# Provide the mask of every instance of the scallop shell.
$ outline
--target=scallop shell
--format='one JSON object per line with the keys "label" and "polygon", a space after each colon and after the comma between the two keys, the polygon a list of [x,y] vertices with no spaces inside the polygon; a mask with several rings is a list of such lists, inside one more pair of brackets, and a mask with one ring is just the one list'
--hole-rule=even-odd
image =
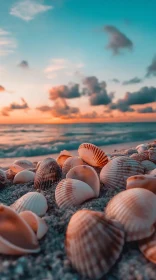
{"label": "scallop shell", "polygon": [[139,240],[151,236],[154,231],[154,226],[153,226],[156,221],[156,196],[152,192],[145,189],[137,188],[133,188],[135,189],[131,189],[123,191],[114,196],[109,202],[105,209],[106,218],[118,220],[124,227],[126,234],[126,240],[129,241]]}
{"label": "scallop shell", "polygon": [[24,195],[13,203],[10,207],[16,211],[16,212],[20,213],[20,212],[28,210],[33,212],[39,216],[43,216],[46,212],[48,208],[47,201],[45,197],[40,193],[36,192],[28,192],[28,193]]}
{"label": "scallop shell", "polygon": [[36,163],[36,171],[38,169],[41,163],[41,161],[38,161],[37,165]]}
{"label": "scallop shell", "polygon": [[153,263],[155,263],[156,265],[156,225],[155,227],[155,233],[151,236],[150,237],[143,240],[139,241],[139,248],[142,253],[145,257],[147,259]]}
{"label": "scallop shell", "polygon": [[2,187],[7,183],[7,179],[5,171],[4,172],[1,168],[0,170],[0,187]]}
{"label": "scallop shell", "polygon": [[15,184],[22,183],[26,183],[32,181],[34,181],[35,173],[27,170],[24,170],[20,172],[15,175],[13,182]]}
{"label": "scallop shell", "polygon": [[56,160],[58,164],[62,167],[64,163],[67,158],[72,157],[71,153],[66,150],[63,150],[63,152],[62,150]]}
{"label": "scallop shell", "polygon": [[66,175],[70,169],[76,166],[80,165],[84,165],[84,164],[83,160],[79,157],[77,156],[73,156],[75,157],[70,157],[67,159],[66,160],[64,163],[62,167],[62,171],[63,175]]}
{"label": "scallop shell", "polygon": [[154,193],[156,194],[156,177],[155,177],[151,175],[134,175],[136,176],[132,176],[127,179],[127,184],[126,189],[137,188],[143,188],[149,190]]}
{"label": "scallop shell", "polygon": [[149,160],[153,162],[154,163],[156,163],[156,149],[153,149],[153,148],[149,150]]}
{"label": "scallop shell", "polygon": [[135,160],[140,162],[145,160],[149,160],[149,152],[147,151],[144,152],[139,154],[133,154],[129,157]]}
{"label": "scallop shell", "polygon": [[149,160],[145,160],[141,162],[142,165],[145,169],[145,173],[147,173],[152,170],[156,168],[156,165],[152,162]]}
{"label": "scallop shell", "polygon": [[24,159],[23,160],[21,159],[19,160],[14,161],[14,162],[10,167],[10,168],[13,172],[17,173],[25,169],[34,168],[33,163],[31,161]]}
{"label": "scallop shell", "polygon": [[0,207],[0,254],[15,255],[22,255],[32,253],[38,253],[40,249],[39,248],[38,242],[36,237],[34,233],[30,227],[27,224],[14,210],[9,207],[5,206],[1,204]]}
{"label": "scallop shell", "polygon": [[67,255],[71,263],[76,270],[83,275],[95,280],[100,278],[110,270],[110,269],[115,263],[119,257],[123,247],[124,243],[124,232],[122,226],[118,222],[105,219],[104,213],[87,210],[80,210],[75,213],[72,217],[67,227],[65,244]]}
{"label": "scallop shell", "polygon": [[72,206],[80,205],[81,204],[87,200],[95,197],[95,193],[94,192],[90,186],[84,182],[75,179],[71,179],[69,178],[61,181],[57,186],[55,192],[55,197],[57,205],[61,208],[66,208]]}
{"label": "scallop shell", "polygon": [[126,187],[126,179],[131,176],[134,175],[139,174],[143,174],[144,172],[144,167],[138,162],[128,157],[124,156],[122,157],[118,157],[114,159],[113,159],[103,167],[100,173],[100,180],[107,188],[112,187],[114,188],[119,187]]}
{"label": "scallop shell", "polygon": [[149,145],[147,144],[141,144],[137,146],[136,149],[137,150],[139,154],[144,152],[144,151],[148,150]]}
{"label": "scallop shell", "polygon": [[87,163],[92,166],[97,167],[102,167],[107,164],[108,160],[107,156],[106,155],[103,150],[102,150],[96,146],[90,143],[84,143],[79,146],[78,151],[79,156]]}
{"label": "scallop shell", "polygon": [[99,178],[96,171],[92,167],[85,165],[79,165],[74,167],[67,173],[66,178],[76,179],[84,182],[90,186],[94,192],[96,197],[100,196],[99,195],[100,189],[100,183]]}
{"label": "scallop shell", "polygon": [[156,168],[152,170],[149,174],[153,176],[156,176]]}
{"label": "scallop shell", "polygon": [[44,219],[41,218],[37,216],[37,215],[30,211],[24,211],[19,214],[32,229],[35,233],[37,237],[37,239],[41,239],[47,232],[48,231],[48,227]]}
{"label": "scallop shell", "polygon": [[62,174],[60,166],[57,163],[55,159],[51,158],[46,158],[48,159],[43,160],[37,170],[35,175],[34,186],[37,189],[43,189],[52,187],[54,182],[55,183],[58,182],[61,178]]}

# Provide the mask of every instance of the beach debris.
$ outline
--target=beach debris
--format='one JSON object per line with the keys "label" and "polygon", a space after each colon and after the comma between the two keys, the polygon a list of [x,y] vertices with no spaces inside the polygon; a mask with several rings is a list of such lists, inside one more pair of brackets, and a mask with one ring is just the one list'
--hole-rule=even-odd
{"label": "beach debris", "polygon": [[65,244],[67,255],[72,265],[79,273],[92,279],[98,279],[107,273],[116,262],[120,255],[123,248],[124,242],[124,238],[125,234],[122,226],[117,222],[113,220],[109,220],[105,218],[104,213],[100,212],[93,211],[87,210],[79,210],[71,218],[67,228],[66,235]]}
{"label": "beach debris", "polygon": [[141,163],[145,169],[145,173],[147,173],[152,170],[156,168],[156,166],[152,161],[148,160],[145,160],[141,162]]}
{"label": "beach debris", "polygon": [[79,180],[67,178],[60,181],[56,188],[55,193],[55,198],[57,205],[61,208],[67,208],[71,206],[74,206],[79,205],[88,200],[92,198],[96,197],[95,193],[91,187],[87,184],[86,183]]}
{"label": "beach debris", "polygon": [[143,239],[152,235],[155,230],[154,225],[156,221],[156,195],[150,191],[142,188],[136,188],[132,189],[129,189],[121,192],[114,196],[108,203],[105,209],[105,213],[106,217],[110,219],[114,219],[120,222],[124,227],[126,234],[126,241],[130,241],[139,240]]}
{"label": "beach debris", "polygon": [[78,153],[79,155],[82,159],[84,161],[90,165],[95,167],[99,167],[101,168],[107,164],[108,160],[107,156],[106,156],[105,152],[98,147],[93,144],[89,143],[84,143],[80,145],[78,149]]}
{"label": "beach debris", "polygon": [[147,259],[153,263],[155,263],[156,265],[156,224],[155,227],[155,231],[153,235],[143,240],[139,241],[139,248],[142,253],[146,259]]}
{"label": "beach debris", "polygon": [[7,182],[8,182],[6,174],[4,170],[0,169],[0,187],[4,187]]}
{"label": "beach debris", "polygon": [[15,175],[13,182],[14,184],[25,183],[32,181],[34,181],[35,173],[31,171],[27,170],[24,170],[20,172]]}
{"label": "beach debris", "polygon": [[9,207],[5,206],[1,204],[0,207],[0,254],[15,255],[21,255],[33,253],[38,253],[40,250],[38,242],[36,237],[33,231],[30,227],[14,210]]}
{"label": "beach debris", "polygon": [[58,182],[60,181],[62,176],[62,172],[60,167],[56,161],[55,159],[51,158],[47,158],[43,160],[39,166],[36,172],[34,182],[34,186],[36,189],[40,189],[40,190],[53,187],[53,184]]}
{"label": "beach debris", "polygon": [[23,170],[28,169],[34,168],[34,166],[32,162],[28,160],[24,159],[18,159],[20,160],[15,160],[12,165],[11,164],[9,168],[15,173],[17,173]]}
{"label": "beach debris", "polygon": [[66,178],[69,178],[79,180],[84,182],[90,186],[94,192],[96,197],[98,197],[100,192],[100,183],[99,178],[96,171],[95,171],[93,167],[85,165],[79,165],[74,167],[67,173]]}
{"label": "beach debris", "polygon": [[138,175],[132,176],[127,179],[127,184],[126,189],[139,188],[143,188],[148,190],[156,194],[156,177],[152,176],[153,175],[149,175],[145,174],[147,175]]}
{"label": "beach debris", "polygon": [[61,151],[56,160],[58,164],[62,167],[67,158],[72,157],[72,155],[69,151],[65,150]]}
{"label": "beach debris", "polygon": [[156,148],[153,148],[149,149],[149,160],[154,163],[156,164]]}
{"label": "beach debris", "polygon": [[66,159],[62,167],[62,172],[64,176],[67,174],[70,169],[74,167],[79,165],[83,165],[85,164],[83,160],[79,157],[77,156],[73,156],[75,157],[70,157]]}
{"label": "beach debris", "polygon": [[35,233],[37,237],[37,239],[41,239],[47,232],[48,231],[48,227],[46,221],[43,219],[39,217],[34,213],[31,211],[26,211],[19,213],[20,217],[22,217],[25,221],[32,229]]}
{"label": "beach debris", "polygon": [[125,156],[121,156],[113,159],[105,165],[102,169],[100,173],[100,180],[107,188],[111,187],[112,188],[121,187],[126,188],[126,182],[127,178],[133,175],[139,174],[143,174],[144,172],[144,168],[140,163],[135,160],[134,160],[129,157]]}
{"label": "beach debris", "polygon": [[24,195],[13,203],[10,207],[16,211],[18,213],[28,210],[33,212],[34,213],[39,216],[43,216],[46,212],[48,208],[47,201],[44,195],[40,193],[36,192],[28,192],[28,193]]}

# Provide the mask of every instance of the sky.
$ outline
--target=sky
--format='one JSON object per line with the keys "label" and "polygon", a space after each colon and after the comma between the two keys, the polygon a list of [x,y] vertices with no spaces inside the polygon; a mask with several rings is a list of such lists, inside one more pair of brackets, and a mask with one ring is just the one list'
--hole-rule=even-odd
{"label": "sky", "polygon": [[62,123],[85,122],[111,122],[126,121],[130,122],[141,121],[156,121],[156,19],[155,15],[156,5],[156,0],[131,1],[127,0],[51,0],[12,0],[6,1],[0,0],[0,123]]}

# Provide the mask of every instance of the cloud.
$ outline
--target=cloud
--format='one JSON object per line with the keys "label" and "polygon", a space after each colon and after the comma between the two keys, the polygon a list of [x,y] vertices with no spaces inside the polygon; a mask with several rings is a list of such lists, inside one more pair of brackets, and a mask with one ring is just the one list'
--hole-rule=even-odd
{"label": "cloud", "polygon": [[109,37],[109,42],[107,46],[107,50],[108,49],[112,50],[115,55],[119,54],[121,49],[127,49],[131,50],[133,47],[133,42],[124,34],[118,30],[115,26],[107,25],[104,27],[104,31],[108,33]]}
{"label": "cloud", "polygon": [[156,109],[154,109],[150,106],[143,108],[137,110],[138,113],[155,113],[156,111]]}
{"label": "cloud", "polygon": [[147,70],[146,77],[155,76],[156,76],[156,56],[155,56],[152,61],[151,63],[147,68]]}
{"label": "cloud", "polygon": [[56,100],[58,98],[65,98],[69,99],[76,98],[80,97],[79,85],[77,84],[73,84],[68,86],[65,85],[54,87],[49,90],[49,99],[52,100]]}
{"label": "cloud", "polygon": [[111,81],[115,83],[119,83],[121,82],[117,79],[115,78],[114,77]]}
{"label": "cloud", "polygon": [[16,2],[11,9],[10,12],[11,15],[18,17],[25,21],[30,21],[34,19],[36,15],[47,11],[53,9],[53,7],[51,6],[44,5],[38,0],[25,0],[21,1]]}
{"label": "cloud", "polygon": [[29,107],[26,101],[22,98],[21,97],[22,104],[15,103],[11,103],[8,107],[4,107],[1,111],[1,114],[4,116],[9,116],[10,112],[14,111],[15,110],[28,110],[29,108]]}
{"label": "cloud", "polygon": [[36,108],[36,109],[42,112],[50,112],[52,107],[45,105],[37,107]]}
{"label": "cloud", "polygon": [[139,77],[135,77],[131,79],[123,82],[122,84],[125,85],[136,84],[142,82],[142,79],[138,78]]}
{"label": "cloud", "polygon": [[29,67],[29,65],[27,61],[24,60],[22,61],[18,64],[18,67],[25,69],[28,69]]}
{"label": "cloud", "polygon": [[14,52],[16,47],[17,47],[16,44],[15,39],[13,39],[11,34],[5,30],[4,29],[0,29],[0,56],[6,56]]}
{"label": "cloud", "polygon": [[91,106],[106,105],[110,103],[111,103],[112,99],[112,95],[109,95],[107,92],[106,87],[106,83],[105,81],[99,82],[98,78],[94,76],[89,76],[91,77],[86,77],[83,81],[83,83],[85,87],[82,94],[90,96],[89,97],[89,99]]}
{"label": "cloud", "polygon": [[0,85],[0,92],[4,92],[5,90],[5,88],[4,87]]}

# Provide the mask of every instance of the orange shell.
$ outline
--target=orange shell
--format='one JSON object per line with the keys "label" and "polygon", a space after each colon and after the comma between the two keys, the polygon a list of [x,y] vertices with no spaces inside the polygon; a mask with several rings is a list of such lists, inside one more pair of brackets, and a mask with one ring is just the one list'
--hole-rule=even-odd
{"label": "orange shell", "polygon": [[102,167],[107,164],[108,160],[108,159],[106,155],[103,150],[102,150],[93,144],[89,143],[84,143],[80,145],[78,149],[79,156],[87,163],[92,166],[97,167]]}
{"label": "orange shell", "polygon": [[134,175],[136,176],[132,176],[127,179],[127,184],[126,189],[139,188],[143,188],[148,190],[156,194],[156,177],[155,177],[151,175]]}

